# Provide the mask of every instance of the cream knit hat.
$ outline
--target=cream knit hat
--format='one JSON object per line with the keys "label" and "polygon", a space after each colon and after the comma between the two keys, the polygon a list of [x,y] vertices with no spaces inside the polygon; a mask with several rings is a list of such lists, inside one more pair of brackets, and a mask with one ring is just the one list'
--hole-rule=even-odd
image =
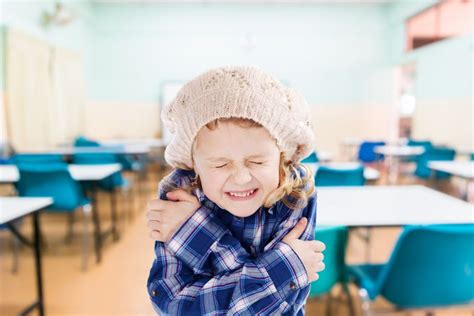
{"label": "cream knit hat", "polygon": [[172,139],[165,151],[165,160],[173,167],[185,165],[192,169],[192,145],[199,130],[208,123],[219,118],[244,118],[253,120],[266,128],[275,139],[281,151],[285,152],[285,157],[295,162],[307,156],[312,152],[314,143],[314,135],[310,123],[309,108],[303,96],[295,91],[284,86],[270,75],[255,67],[225,67],[210,70],[187,83],[178,93],[174,100],[162,109],[162,119],[165,126],[172,134]]}

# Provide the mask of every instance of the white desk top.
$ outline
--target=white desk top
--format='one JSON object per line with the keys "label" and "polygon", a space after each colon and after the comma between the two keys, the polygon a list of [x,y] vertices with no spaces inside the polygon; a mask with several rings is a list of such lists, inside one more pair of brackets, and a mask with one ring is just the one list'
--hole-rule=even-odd
{"label": "white desk top", "polygon": [[93,147],[78,147],[66,146],[54,148],[47,148],[42,150],[20,151],[19,154],[49,154],[70,155],[86,153],[102,153],[125,154],[148,154],[150,151],[150,146],[141,144],[131,144],[122,146],[118,145],[111,146]]}
{"label": "white desk top", "polygon": [[52,198],[48,197],[31,198],[27,197],[0,197],[0,224],[6,223],[18,218],[46,207],[52,204],[53,202]]}
{"label": "white desk top", "polygon": [[[116,163],[117,164],[90,165],[76,165],[72,164],[68,165],[68,169],[71,174],[72,178],[78,181],[96,181],[101,180],[111,175],[116,172],[120,171],[122,168],[120,164]],[[17,167],[14,165],[0,165],[0,183],[13,183],[19,181],[19,173]]]}
{"label": "white desk top", "polygon": [[318,187],[317,225],[343,225],[355,227],[366,226],[399,226],[413,224],[438,224],[461,223],[474,223],[474,206],[468,203],[426,187],[414,185],[416,186],[375,186],[353,187]]}
{"label": "white desk top", "polygon": [[[354,169],[359,167],[363,165],[357,162],[329,162],[327,163],[322,164],[316,163],[303,163],[312,170],[314,175],[315,175],[320,165],[321,166],[325,166],[336,169]],[[377,180],[380,176],[380,172],[377,170],[373,168],[369,167],[364,167],[364,176],[366,180]]]}
{"label": "white desk top", "polygon": [[325,151],[317,151],[317,156],[319,160],[319,161],[323,162],[327,162],[333,159],[333,154],[331,152]]}
{"label": "white desk top", "polygon": [[100,143],[104,145],[117,145],[132,146],[136,145],[140,146],[157,147],[164,147],[168,144],[162,139],[150,138],[113,138],[115,139],[100,140]]}
{"label": "white desk top", "polygon": [[463,148],[457,148],[456,151],[456,155],[470,155],[474,154],[474,149],[465,147],[461,147]]}
{"label": "white desk top", "polygon": [[420,155],[425,151],[424,147],[420,146],[377,146],[374,150],[376,153],[383,154],[387,156],[415,156]]}
{"label": "white desk top", "polygon": [[472,180],[474,179],[474,161],[432,161],[428,163],[429,168],[435,170],[449,173],[456,176]]}

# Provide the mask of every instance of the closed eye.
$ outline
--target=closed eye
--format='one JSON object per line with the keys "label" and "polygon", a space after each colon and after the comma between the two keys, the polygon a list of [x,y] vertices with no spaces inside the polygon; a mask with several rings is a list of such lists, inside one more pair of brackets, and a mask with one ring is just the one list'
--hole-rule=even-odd
{"label": "closed eye", "polygon": [[224,164],[214,167],[217,168],[222,168],[228,165],[226,164],[228,163]]}
{"label": "closed eye", "polygon": [[261,165],[265,162],[250,161],[252,164]]}

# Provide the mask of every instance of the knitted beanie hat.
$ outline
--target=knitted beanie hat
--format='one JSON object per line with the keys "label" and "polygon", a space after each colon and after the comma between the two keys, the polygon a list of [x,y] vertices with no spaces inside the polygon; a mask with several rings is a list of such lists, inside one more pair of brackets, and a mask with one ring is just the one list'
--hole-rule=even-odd
{"label": "knitted beanie hat", "polygon": [[252,120],[263,126],[276,141],[277,145],[284,154],[286,158],[296,162],[307,156],[312,152],[314,143],[314,135],[310,123],[310,117],[309,108],[303,96],[295,91],[284,86],[270,75],[255,67],[225,67],[210,70],[185,84],[172,102],[164,107],[162,111],[162,118],[164,125],[172,134],[172,138],[165,151],[165,159],[171,166],[176,167],[183,165],[193,168],[192,153],[192,145],[199,130],[208,123],[219,118],[243,118]]}

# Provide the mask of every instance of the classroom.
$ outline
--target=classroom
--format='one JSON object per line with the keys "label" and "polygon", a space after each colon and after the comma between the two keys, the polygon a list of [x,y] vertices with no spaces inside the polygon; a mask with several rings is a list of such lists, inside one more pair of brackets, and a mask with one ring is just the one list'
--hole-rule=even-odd
{"label": "classroom", "polygon": [[399,315],[474,316],[474,0],[0,0],[0,315],[108,316],[115,315],[326,315],[347,316]]}

